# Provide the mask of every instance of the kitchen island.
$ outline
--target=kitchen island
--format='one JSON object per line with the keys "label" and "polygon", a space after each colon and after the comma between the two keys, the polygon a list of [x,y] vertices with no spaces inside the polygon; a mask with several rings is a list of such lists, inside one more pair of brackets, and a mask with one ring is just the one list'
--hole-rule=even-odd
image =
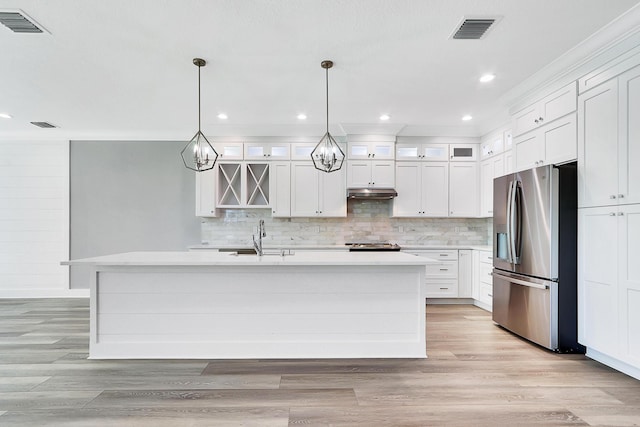
{"label": "kitchen island", "polygon": [[140,358],[426,358],[425,319],[425,265],[428,259],[397,252],[303,252],[282,256],[278,253],[262,256],[201,251],[197,252],[132,252],[70,261],[63,264],[92,266],[90,290],[90,359]]}

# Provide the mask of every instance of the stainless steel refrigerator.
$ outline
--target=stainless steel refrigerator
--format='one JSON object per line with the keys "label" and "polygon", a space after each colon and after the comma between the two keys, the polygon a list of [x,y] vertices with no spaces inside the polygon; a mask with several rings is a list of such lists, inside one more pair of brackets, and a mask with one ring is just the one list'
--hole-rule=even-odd
{"label": "stainless steel refrigerator", "polygon": [[562,352],[584,352],[584,348],[577,341],[577,169],[575,163],[558,166],[544,166],[500,177],[494,180],[493,259],[493,320],[501,326],[535,343],[552,350]]}

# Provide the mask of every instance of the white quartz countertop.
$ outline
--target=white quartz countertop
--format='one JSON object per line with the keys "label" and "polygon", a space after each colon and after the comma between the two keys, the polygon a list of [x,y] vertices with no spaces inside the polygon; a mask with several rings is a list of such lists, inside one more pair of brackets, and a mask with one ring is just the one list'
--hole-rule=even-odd
{"label": "white quartz countertop", "polygon": [[[403,251],[404,250],[453,250],[464,249],[490,251],[492,250],[492,246],[488,245],[406,245],[399,243]],[[321,251],[325,250],[348,251],[348,246],[342,245],[269,245],[265,244],[264,246],[265,250],[277,250],[281,249],[292,250],[317,250]],[[244,247],[249,248],[253,246],[249,244],[245,245],[219,245],[202,244],[189,246],[189,250],[214,250],[240,248]]]}
{"label": "white quartz countertop", "polygon": [[193,252],[130,252],[61,262],[65,265],[122,266],[255,266],[274,265],[287,266],[340,265],[345,266],[366,265],[425,265],[437,261],[400,252],[345,252],[341,251],[327,252],[299,251],[292,255],[280,256],[279,252],[272,252],[259,257],[255,255],[238,255],[234,253],[210,251],[197,251]]}

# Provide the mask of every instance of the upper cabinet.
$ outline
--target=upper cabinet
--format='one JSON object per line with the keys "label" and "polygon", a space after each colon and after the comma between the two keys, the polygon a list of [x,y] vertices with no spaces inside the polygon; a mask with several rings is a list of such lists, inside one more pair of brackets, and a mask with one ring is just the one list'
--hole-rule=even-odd
{"label": "upper cabinet", "polygon": [[347,157],[351,160],[361,160],[365,159],[376,160],[393,160],[395,157],[395,139],[389,139],[382,141],[353,141],[350,139],[348,143],[348,152]]}
{"label": "upper cabinet", "polygon": [[576,82],[573,82],[559,90],[554,92],[535,103],[515,113],[512,117],[512,123],[513,137],[516,137],[551,122],[576,110],[576,101],[577,97]]}
{"label": "upper cabinet", "polygon": [[413,161],[417,160],[428,161],[449,161],[449,144],[437,144],[414,142],[404,142],[396,144],[396,161]]}
{"label": "upper cabinet", "polygon": [[515,139],[515,154],[516,164],[515,168],[517,171],[524,170],[549,164],[559,164],[577,159],[576,115],[574,113],[520,136]]}
{"label": "upper cabinet", "polygon": [[218,154],[218,160],[243,160],[244,156],[243,147],[243,143],[239,142],[232,142],[230,143],[214,143],[212,144],[214,148]]}
{"label": "upper cabinet", "polygon": [[216,179],[215,181],[216,170],[215,166],[213,169],[197,173],[195,174],[196,186],[196,192],[195,196],[196,208],[196,216],[203,217],[216,217],[215,189]]}
{"label": "upper cabinet", "polygon": [[579,187],[579,207],[603,206],[622,204],[640,203],[640,159],[640,113],[640,65],[580,95],[578,107]]}
{"label": "upper cabinet", "polygon": [[217,172],[216,176],[217,182],[217,195],[216,206],[222,208],[229,208],[270,207],[269,167],[268,163],[248,163],[244,162],[236,163],[226,163],[222,162],[217,164]]}
{"label": "upper cabinet", "polygon": [[478,170],[478,164],[475,162],[451,162],[449,166],[449,216],[454,217],[477,217],[479,212]]}
{"label": "upper cabinet", "polygon": [[478,158],[477,154],[478,148],[478,144],[451,144],[449,148],[449,157],[451,161],[464,161],[475,162]]}
{"label": "upper cabinet", "polygon": [[483,138],[483,141],[480,146],[480,159],[483,160],[499,154],[503,152],[505,144],[504,137],[504,132],[500,132],[489,135],[487,138]]}
{"label": "upper cabinet", "polygon": [[305,162],[291,162],[291,217],[345,217],[347,213],[345,178],[345,168],[329,173],[323,172],[316,169],[311,161]]}
{"label": "upper cabinet", "polygon": [[290,151],[291,143],[244,143],[244,160],[290,160]]}

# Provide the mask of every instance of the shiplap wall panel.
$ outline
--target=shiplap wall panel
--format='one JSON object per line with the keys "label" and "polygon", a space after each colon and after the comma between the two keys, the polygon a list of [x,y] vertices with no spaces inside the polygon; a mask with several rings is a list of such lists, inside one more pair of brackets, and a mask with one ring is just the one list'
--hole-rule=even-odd
{"label": "shiplap wall panel", "polygon": [[65,296],[69,288],[68,267],[60,266],[61,261],[68,259],[69,253],[69,141],[1,141],[0,146],[0,296]]}

